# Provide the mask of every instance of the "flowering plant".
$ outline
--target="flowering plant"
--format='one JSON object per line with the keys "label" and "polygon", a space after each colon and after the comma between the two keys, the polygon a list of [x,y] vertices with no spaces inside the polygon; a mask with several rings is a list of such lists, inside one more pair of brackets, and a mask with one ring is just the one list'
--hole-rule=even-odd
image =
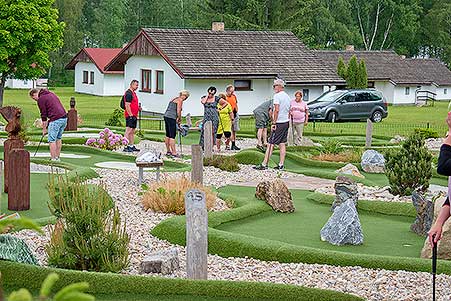
{"label": "flowering plant", "polygon": [[90,138],[86,141],[86,145],[102,149],[109,150],[115,150],[121,147],[121,146],[125,146],[129,144],[127,138],[123,137],[122,135],[113,133],[109,128],[106,128],[100,132],[99,133],[99,138]]}

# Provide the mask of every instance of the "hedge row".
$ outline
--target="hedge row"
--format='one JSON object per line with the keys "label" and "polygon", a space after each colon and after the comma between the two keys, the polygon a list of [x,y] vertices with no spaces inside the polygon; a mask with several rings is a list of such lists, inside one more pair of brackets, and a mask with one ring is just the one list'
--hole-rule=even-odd
{"label": "hedge row", "polygon": [[152,296],[201,296],[213,298],[227,297],[232,298],[246,298],[258,300],[264,299],[283,300],[338,300],[364,300],[353,295],[328,290],[309,288],[298,286],[253,282],[212,281],[200,280],[172,279],[157,277],[130,276],[108,273],[100,273],[75,271],[42,267],[4,261],[0,261],[0,267],[4,287],[7,291],[16,290],[23,287],[36,292],[40,287],[42,282],[49,273],[54,272],[59,273],[60,279],[56,284],[54,291],[74,282],[86,281],[90,284],[89,293],[94,294],[105,294],[109,295],[124,294],[124,299],[129,300],[126,294]]}
{"label": "hedge row", "polygon": [[[368,268],[379,269],[417,271],[430,272],[430,261],[426,259],[376,255],[358,254],[326,250],[309,247],[298,246],[276,241],[223,231],[215,229],[220,224],[249,217],[271,209],[265,203],[255,200],[247,200],[234,198],[234,202],[239,207],[223,212],[209,212],[208,253],[219,255],[223,257],[248,257],[268,261],[314,263],[341,266],[359,266]],[[151,230],[151,234],[159,238],[181,245],[185,245],[185,216],[177,216],[164,221]],[[410,209],[391,202],[379,203],[373,206],[366,202],[362,202],[360,209],[382,213],[397,211],[410,217],[412,213]],[[451,274],[451,262],[440,260],[438,267],[439,273]],[[231,196],[220,194],[221,198],[231,198]],[[329,198],[322,198],[322,200],[330,202]]]}

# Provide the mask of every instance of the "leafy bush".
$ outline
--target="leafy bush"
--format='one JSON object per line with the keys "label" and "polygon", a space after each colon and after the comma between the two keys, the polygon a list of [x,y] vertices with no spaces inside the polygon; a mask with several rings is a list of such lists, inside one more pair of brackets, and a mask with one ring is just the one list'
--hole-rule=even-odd
{"label": "leafy bush", "polygon": [[416,133],[420,134],[424,139],[433,138],[439,138],[439,136],[438,132],[432,129],[428,128],[417,128],[413,131]]}
{"label": "leafy bush", "polygon": [[322,143],[321,152],[321,153],[326,154],[338,154],[342,152],[343,150],[343,148],[341,142],[335,139],[330,139],[332,140],[326,140]]}
{"label": "leafy bush", "polygon": [[231,156],[217,155],[213,155],[213,157],[211,158],[204,158],[203,163],[204,166],[213,166],[222,170],[231,172],[235,172],[240,170],[238,163],[238,161],[235,157]]}
{"label": "leafy bush", "polygon": [[142,202],[145,209],[150,209],[157,212],[172,213],[179,215],[185,214],[185,208],[184,201],[186,192],[191,189],[197,189],[205,192],[207,209],[214,207],[216,199],[216,194],[210,189],[200,184],[192,182],[184,176],[182,178],[174,179],[166,179],[162,181],[153,183],[143,197]]}
{"label": "leafy bush", "polygon": [[124,118],[124,110],[120,109],[121,108],[116,108],[113,112],[109,118],[105,123],[106,126],[123,126],[122,121]]}
{"label": "leafy bush", "polygon": [[407,138],[407,140],[403,142],[402,147],[398,150],[386,153],[386,159],[385,170],[389,181],[391,194],[410,195],[415,189],[421,192],[425,192],[429,186],[429,181],[432,176],[432,155],[425,146],[424,139],[420,133],[415,133]]}
{"label": "leafy bush", "polygon": [[99,132],[99,137],[98,139],[94,138],[90,138],[86,140],[86,145],[102,149],[109,150],[115,150],[123,146],[128,144],[128,142],[127,138],[123,137],[122,135],[113,133],[110,129],[106,128],[103,131]]}
{"label": "leafy bush", "polygon": [[99,189],[93,189],[76,177],[72,182],[60,175],[56,179],[49,182],[49,194],[51,201],[49,207],[58,220],[52,231],[50,243],[46,247],[49,265],[63,268],[107,272],[119,272],[129,264],[128,249],[129,237],[126,231],[126,226],[121,224],[120,214],[117,208],[111,209],[112,205],[111,200],[107,193],[99,193]]}
{"label": "leafy bush", "polygon": [[94,296],[84,293],[89,287],[89,283],[85,282],[74,283],[66,286],[56,293],[53,298],[50,298],[51,291],[54,285],[59,279],[58,274],[54,273],[50,273],[45,279],[42,284],[39,294],[39,298],[33,299],[32,295],[28,290],[23,288],[17,291],[12,292],[9,296],[7,300],[10,301],[29,301],[36,300],[45,301],[68,301],[72,300],[83,301],[90,301],[95,300]]}

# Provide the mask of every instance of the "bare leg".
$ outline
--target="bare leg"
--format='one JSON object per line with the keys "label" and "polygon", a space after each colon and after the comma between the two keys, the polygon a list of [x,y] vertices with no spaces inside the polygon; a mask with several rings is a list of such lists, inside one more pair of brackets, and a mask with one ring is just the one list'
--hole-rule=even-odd
{"label": "bare leg", "polygon": [[264,127],[262,136],[263,138],[263,144],[264,146],[267,145],[267,140],[268,142],[267,137],[267,128],[265,128]]}
{"label": "bare leg", "polygon": [[220,149],[221,139],[216,139],[216,144],[218,152],[220,151]]}
{"label": "bare leg", "polygon": [[167,152],[168,153],[172,153],[170,145],[170,139],[169,137],[165,137],[165,144]]}
{"label": "bare leg", "polygon": [[169,138],[168,139],[169,150],[168,151],[174,155],[176,155],[177,154],[175,142],[175,139]]}
{"label": "bare leg", "polygon": [[56,140],[56,157],[59,158],[61,153],[62,145],[62,140]]}
{"label": "bare leg", "polygon": [[124,136],[129,142],[130,145],[130,134],[131,128],[127,127],[126,127],[125,131]]}
{"label": "bare leg", "polygon": [[280,160],[279,165],[284,165],[285,158],[286,154],[286,147],[285,143],[281,143],[279,144],[280,156]]}
{"label": "bare leg", "polygon": [[268,163],[273,151],[274,147],[274,145],[273,144],[269,144],[267,150],[266,148],[265,156],[264,161],[263,159],[262,165],[267,166],[268,166]]}
{"label": "bare leg", "polygon": [[130,128],[130,132],[129,135],[130,139],[129,140],[129,144],[133,145],[134,144],[134,140],[135,132],[136,129],[132,128]]}
{"label": "bare leg", "polygon": [[57,157],[57,146],[56,142],[50,142],[49,145],[51,159],[56,159]]}
{"label": "bare leg", "polygon": [[264,130],[263,128],[259,128],[257,131],[257,145],[264,145],[263,134]]}

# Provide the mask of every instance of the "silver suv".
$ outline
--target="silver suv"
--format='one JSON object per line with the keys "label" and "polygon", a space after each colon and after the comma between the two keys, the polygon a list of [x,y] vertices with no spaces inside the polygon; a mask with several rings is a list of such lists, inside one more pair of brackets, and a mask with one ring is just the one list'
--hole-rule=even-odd
{"label": "silver suv", "polygon": [[340,120],[358,120],[370,118],[374,122],[379,122],[388,115],[387,103],[385,98],[380,91],[373,89],[364,89],[362,90],[338,90],[326,92],[318,98],[308,104],[309,110],[309,120],[324,120],[332,122]]}

